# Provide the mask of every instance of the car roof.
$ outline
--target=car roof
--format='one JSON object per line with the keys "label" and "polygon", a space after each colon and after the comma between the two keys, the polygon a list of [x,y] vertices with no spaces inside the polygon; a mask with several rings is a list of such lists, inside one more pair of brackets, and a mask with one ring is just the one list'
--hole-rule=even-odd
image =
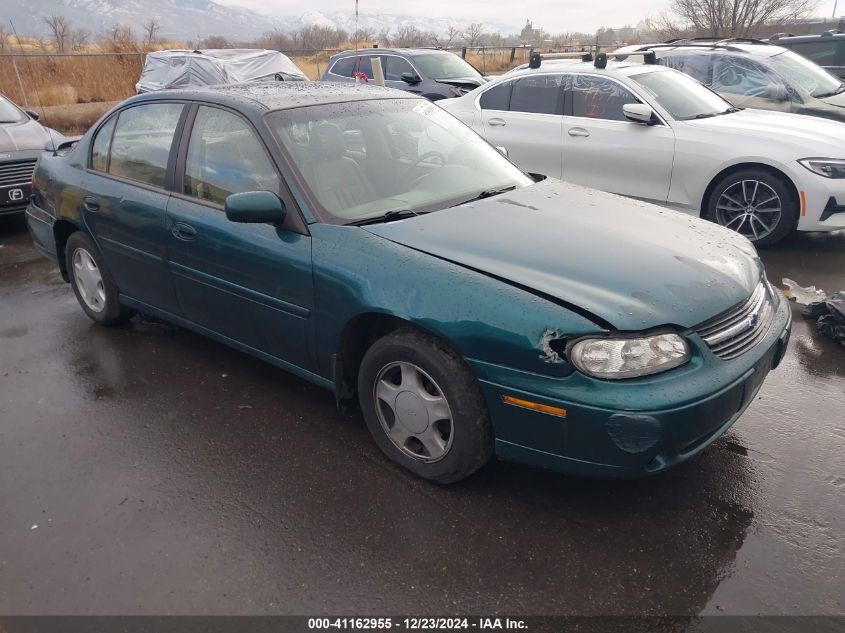
{"label": "car roof", "polygon": [[587,62],[576,59],[550,59],[543,60],[539,68],[530,68],[524,65],[510,71],[501,76],[512,77],[518,75],[525,75],[553,71],[561,71],[596,74],[622,75],[627,76],[639,72],[661,72],[672,71],[672,69],[664,66],[653,64],[645,64],[641,62],[619,61],[608,61],[606,68],[596,68],[593,62]]}
{"label": "car roof", "polygon": [[128,101],[136,103],[151,101],[180,99],[211,102],[240,109],[249,109],[265,111],[343,102],[385,99],[422,99],[413,94],[395,89],[365,84],[301,81],[259,81],[237,84],[156,91],[136,96]]}
{"label": "car roof", "polygon": [[455,55],[452,52],[432,47],[432,48],[419,47],[417,48],[363,48],[356,51],[353,49],[342,51],[333,55],[332,58],[348,56],[357,54],[360,55],[376,55],[383,53],[402,55],[406,55],[429,54],[434,53]]}
{"label": "car roof", "polygon": [[830,39],[832,40],[845,38],[845,32],[837,30],[829,30],[819,34],[806,34],[802,35],[784,34],[777,34],[770,37],[768,41],[771,42],[778,42],[782,41],[787,42],[804,42],[817,41],[821,39]]}

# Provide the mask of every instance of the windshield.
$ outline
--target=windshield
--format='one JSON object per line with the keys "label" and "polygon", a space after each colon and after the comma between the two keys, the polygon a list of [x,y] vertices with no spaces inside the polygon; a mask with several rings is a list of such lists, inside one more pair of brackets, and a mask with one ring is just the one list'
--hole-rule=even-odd
{"label": "windshield", "polygon": [[17,123],[23,121],[26,117],[20,109],[0,94],[0,123]]}
{"label": "windshield", "polygon": [[732,105],[715,93],[687,75],[676,71],[667,71],[661,72],[654,71],[631,76],[631,78],[644,88],[672,117],[678,120],[685,120],[722,114],[732,110]]}
{"label": "windshield", "polygon": [[530,185],[532,181],[471,130],[434,104],[420,99],[382,99],[316,106],[271,112],[266,119],[275,136],[289,155],[317,206],[318,214],[328,222],[346,224],[382,217],[390,211],[421,213],[439,210],[462,203],[482,193],[509,187]]}
{"label": "windshield", "polygon": [[415,65],[426,75],[430,78],[436,80],[450,80],[481,77],[477,70],[461,58],[456,55],[449,53],[432,53],[415,55],[411,57]]}
{"label": "windshield", "polygon": [[769,58],[770,62],[779,74],[792,84],[796,85],[814,97],[821,97],[830,96],[840,91],[843,85],[840,80],[813,62],[800,55],[790,51],[785,51]]}

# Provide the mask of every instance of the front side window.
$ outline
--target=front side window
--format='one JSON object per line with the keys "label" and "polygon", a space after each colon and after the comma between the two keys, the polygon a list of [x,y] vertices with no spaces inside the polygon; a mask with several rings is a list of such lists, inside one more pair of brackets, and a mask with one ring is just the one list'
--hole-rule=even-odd
{"label": "front side window", "polygon": [[279,177],[264,148],[251,129],[241,117],[222,109],[200,106],[191,132],[185,166],[184,193],[208,202],[223,205],[228,195],[250,191],[270,191],[278,193],[280,186]]}
{"label": "front side window", "polygon": [[548,114],[560,114],[562,110],[562,75],[540,75],[524,77],[515,82],[510,100],[510,111],[527,113]]}
{"label": "front side window", "polygon": [[604,77],[575,74],[572,77],[572,102],[573,116],[616,121],[626,121],[623,111],[623,105],[641,102],[626,88],[617,82]]}
{"label": "front side window", "polygon": [[183,104],[163,103],[152,103],[128,108],[120,112],[114,132],[108,165],[108,173],[158,187],[165,188],[167,165],[175,132],[183,109]]}
{"label": "front side window", "polygon": [[785,90],[784,83],[776,73],[749,57],[736,55],[715,55],[713,62],[713,75],[711,87],[718,92],[741,96],[769,98],[773,93],[773,87],[778,86]]}
{"label": "front side window", "polygon": [[383,69],[385,80],[392,81],[402,81],[401,75],[404,73],[416,74],[413,68],[408,61],[402,58],[394,56],[382,56]]}
{"label": "front side window", "polygon": [[26,115],[15,105],[0,95],[0,124],[9,123],[18,123],[26,120]]}
{"label": "front side window", "polygon": [[709,117],[730,112],[732,108],[730,104],[717,94],[689,76],[678,72],[656,70],[631,76],[630,79],[634,81],[676,120],[685,120]]}
{"label": "front side window", "polygon": [[112,117],[109,121],[104,124],[97,133],[92,144],[91,161],[91,167],[97,171],[108,172],[108,161],[114,128],[117,117]]}
{"label": "front side window", "polygon": [[380,99],[315,106],[271,112],[265,118],[276,139],[289,156],[314,204],[315,210],[323,221],[346,224],[382,218],[389,211],[420,213],[433,212],[463,203],[487,191],[531,185],[532,181],[474,132],[434,104],[420,99]]}

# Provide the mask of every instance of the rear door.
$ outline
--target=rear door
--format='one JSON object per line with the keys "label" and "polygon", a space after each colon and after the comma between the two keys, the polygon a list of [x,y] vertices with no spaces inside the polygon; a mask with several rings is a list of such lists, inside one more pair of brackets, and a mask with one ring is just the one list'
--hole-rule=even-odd
{"label": "rear door", "polygon": [[667,200],[673,165],[675,140],[673,130],[662,121],[656,125],[646,125],[628,121],[623,114],[623,104],[643,102],[620,82],[607,76],[573,73],[568,81],[567,115],[563,117],[563,180],[627,196],[662,202]]}
{"label": "rear door", "polygon": [[122,294],[165,311],[178,314],[178,306],[166,262],[167,234],[165,224],[165,213],[170,194],[171,167],[175,159],[174,138],[186,109],[182,103],[155,102],[131,106],[114,115],[102,124],[96,133],[84,182],[83,219],[98,244],[110,271]]}
{"label": "rear door", "polygon": [[506,149],[511,160],[526,172],[560,179],[562,174],[562,121],[563,103],[562,74],[534,74],[502,83],[482,93],[478,101],[482,114],[477,129],[492,145]]}
{"label": "rear door", "polygon": [[[313,296],[311,265],[311,239],[295,205],[262,141],[250,123],[235,111],[201,104],[192,113],[180,147],[175,191],[167,210],[170,264],[179,301],[186,317],[193,322],[227,338],[305,369],[313,369],[313,356],[311,352]],[[226,218],[223,207],[227,195],[256,190],[273,191],[281,196],[287,207],[287,219],[283,225],[233,223]]]}

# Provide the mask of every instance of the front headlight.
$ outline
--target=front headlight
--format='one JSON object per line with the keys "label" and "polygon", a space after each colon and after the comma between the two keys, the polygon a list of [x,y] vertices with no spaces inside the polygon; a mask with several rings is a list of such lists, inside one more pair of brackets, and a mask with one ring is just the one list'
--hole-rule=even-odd
{"label": "front headlight", "polygon": [[807,158],[797,161],[803,166],[809,170],[821,176],[836,179],[841,179],[845,178],[845,159],[819,158]]}
{"label": "front headlight", "polygon": [[570,351],[570,359],[581,372],[591,376],[607,379],[621,379],[639,377],[666,371],[686,363],[690,357],[689,347],[682,337],[673,332],[635,338],[596,338],[580,340],[573,345]]}

